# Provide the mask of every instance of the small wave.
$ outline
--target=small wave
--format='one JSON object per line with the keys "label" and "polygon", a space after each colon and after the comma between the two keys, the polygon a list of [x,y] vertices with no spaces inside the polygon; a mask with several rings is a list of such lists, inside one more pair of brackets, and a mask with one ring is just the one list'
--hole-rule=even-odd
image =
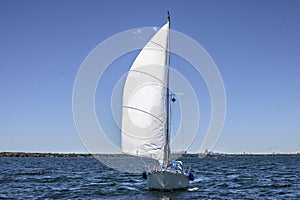
{"label": "small wave", "polygon": [[236,180],[240,177],[239,176],[238,174],[230,174],[232,175],[228,175],[227,178],[230,180]]}
{"label": "small wave", "polygon": [[136,191],[140,192],[140,190],[136,188],[128,186],[119,186],[121,187],[117,188],[117,190],[125,190]]}
{"label": "small wave", "polygon": [[200,189],[198,187],[194,187],[192,188],[188,188],[188,191],[192,192],[197,191]]}

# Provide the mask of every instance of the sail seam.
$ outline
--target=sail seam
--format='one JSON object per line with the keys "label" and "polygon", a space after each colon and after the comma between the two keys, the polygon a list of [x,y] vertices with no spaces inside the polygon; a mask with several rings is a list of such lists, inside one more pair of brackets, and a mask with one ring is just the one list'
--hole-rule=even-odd
{"label": "sail seam", "polygon": [[121,107],[126,108],[136,110],[147,114],[153,117],[158,120],[162,123],[163,123],[163,121],[154,115],[146,111],[136,108],[128,106],[123,106]]}
{"label": "sail seam", "polygon": [[164,82],[163,82],[158,78],[148,73],[136,70],[131,70],[128,72],[135,72],[144,74],[149,76],[155,79],[161,83],[163,85],[165,85]]}
{"label": "sail seam", "polygon": [[[152,43],[160,47],[165,51],[167,49],[165,48],[161,45],[153,41],[150,41],[150,43]],[[146,46],[146,48],[147,48],[147,47]]]}

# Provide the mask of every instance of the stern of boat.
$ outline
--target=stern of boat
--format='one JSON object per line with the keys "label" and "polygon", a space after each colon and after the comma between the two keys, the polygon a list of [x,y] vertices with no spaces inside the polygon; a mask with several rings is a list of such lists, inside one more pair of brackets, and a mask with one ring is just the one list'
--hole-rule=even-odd
{"label": "stern of boat", "polygon": [[151,190],[173,190],[186,189],[189,185],[189,178],[188,174],[184,174],[180,173],[165,171],[159,171],[155,172],[152,172],[148,174],[147,179],[148,188]]}

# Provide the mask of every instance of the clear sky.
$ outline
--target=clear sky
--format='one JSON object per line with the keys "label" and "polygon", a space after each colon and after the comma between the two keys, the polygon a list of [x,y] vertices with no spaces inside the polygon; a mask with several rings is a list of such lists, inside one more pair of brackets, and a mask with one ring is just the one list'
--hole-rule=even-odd
{"label": "clear sky", "polygon": [[[172,29],[179,31],[191,37],[203,46],[213,59],[222,75],[227,97],[227,114],[223,131],[214,151],[234,153],[250,152],[257,153],[284,152],[300,152],[300,11],[300,2],[296,0],[237,0],[217,1],[213,0],[185,1],[82,1],[74,0],[52,1],[28,1],[2,0],[0,6],[0,151],[77,152],[86,152],[80,141],[73,121],[72,108],[72,91],[77,71],[85,58],[98,44],[114,34],[134,28],[160,26],[166,22],[166,11],[170,11],[172,19]],[[121,58],[117,62],[126,65],[120,70],[119,75],[129,69],[130,60]],[[100,107],[106,103],[98,92],[96,96],[96,107]],[[102,94],[109,94],[111,87],[98,87],[104,90]],[[112,126],[108,119],[106,127]],[[177,59],[177,64],[184,62]],[[207,123],[209,119],[202,118]]]}

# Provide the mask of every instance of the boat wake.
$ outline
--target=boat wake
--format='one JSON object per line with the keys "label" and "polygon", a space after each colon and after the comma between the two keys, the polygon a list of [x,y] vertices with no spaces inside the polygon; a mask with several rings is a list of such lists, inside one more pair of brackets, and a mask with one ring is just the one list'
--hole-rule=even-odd
{"label": "boat wake", "polygon": [[192,184],[200,182],[205,180],[205,178],[195,178],[193,182],[192,183]]}

